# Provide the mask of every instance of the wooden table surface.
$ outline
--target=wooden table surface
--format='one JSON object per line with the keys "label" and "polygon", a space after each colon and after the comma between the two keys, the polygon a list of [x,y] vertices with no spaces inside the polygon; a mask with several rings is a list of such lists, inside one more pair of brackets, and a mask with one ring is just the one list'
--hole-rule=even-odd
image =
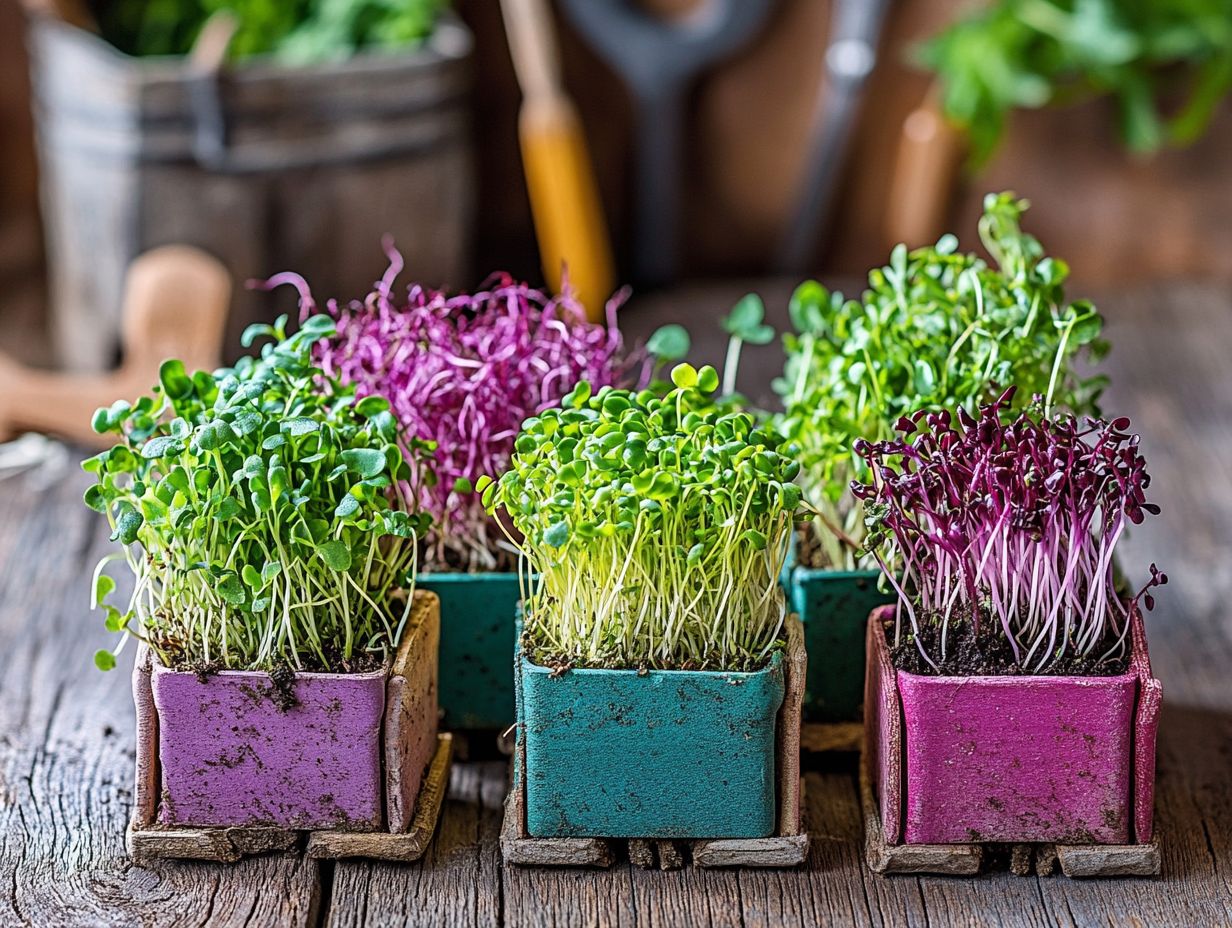
{"label": "wooden table surface", "polygon": [[[1137,576],[1155,559],[1173,578],[1148,621],[1156,672],[1166,688],[1160,735],[1157,824],[1164,845],[1162,878],[1079,881],[994,874],[975,879],[876,877],[864,867],[853,762],[837,757],[814,762],[807,775],[807,809],[814,841],[807,866],[795,871],[641,871],[623,862],[606,871],[528,870],[502,867],[497,842],[506,772],[501,761],[458,765],[437,837],[425,860],[410,867],[358,862],[321,863],[293,855],[251,859],[233,866],[186,863],[135,864],[124,852],[124,831],[132,800],[133,711],[126,669],[103,675],[92,668],[91,654],[108,640],[100,618],[87,612],[90,568],[109,546],[103,521],[79,502],[87,479],[74,467],[0,480],[0,925],[288,925],[561,925],[662,926],[897,925],[1232,925],[1232,629],[1227,602],[1232,580],[1232,294],[1198,287],[1168,287],[1103,304],[1115,344],[1108,410],[1131,415],[1141,433],[1163,515],[1135,531],[1123,554]],[[689,301],[695,306],[714,301],[713,312],[692,314],[696,326],[711,326],[733,294],[723,290]],[[634,329],[666,310],[634,311]],[[702,354],[719,350],[711,339]]]}

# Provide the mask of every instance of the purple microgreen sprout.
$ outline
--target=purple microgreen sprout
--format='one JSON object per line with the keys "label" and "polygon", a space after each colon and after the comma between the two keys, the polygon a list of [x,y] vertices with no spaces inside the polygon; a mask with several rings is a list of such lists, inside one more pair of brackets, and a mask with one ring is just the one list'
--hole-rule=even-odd
{"label": "purple microgreen sprout", "polygon": [[[655,370],[652,356],[626,350],[614,316],[625,295],[620,293],[607,304],[605,324],[590,323],[567,283],[561,295],[552,298],[504,274],[494,274],[478,292],[451,295],[413,283],[402,296],[393,286],[404,262],[388,241],[389,269],[365,300],[344,305],[330,299],[324,311],[336,321],[336,332],[316,345],[315,360],[330,375],[355,386],[360,397],[375,395],[386,398],[408,437],[435,444],[435,481],[421,485],[419,506],[432,517],[433,527],[425,539],[424,570],[513,570],[517,556],[484,509],[473,482],[481,475],[505,471],[522,422],[557,404],[581,380],[598,389],[632,380],[640,367],[646,378]],[[306,283],[299,275],[282,274],[259,286],[293,285],[299,290],[301,313],[307,317],[318,310]],[[687,351],[675,331],[658,337],[667,353]]]}
{"label": "purple microgreen sprout", "polygon": [[[1129,420],[1035,415],[1038,406],[1005,422],[1016,389],[1011,387],[973,416],[960,407],[956,414],[921,410],[897,420],[898,437],[875,442],[860,439],[854,448],[870,469],[870,482],[852,482],[852,493],[865,504],[867,534],[865,546],[899,596],[895,643],[900,644],[904,612],[922,658],[938,673],[947,659],[947,636],[953,623],[969,621],[978,642],[981,621],[995,621],[1011,648],[1015,663],[1025,672],[1042,673],[1064,657],[1097,664],[1125,654],[1130,612],[1141,601],[1148,610],[1155,604],[1150,590],[1168,580],[1152,563],[1150,581],[1126,602],[1114,587],[1114,551],[1127,526],[1159,511],[1144,495],[1151,481]],[[923,622],[940,622],[939,653],[927,653],[920,634]]]}

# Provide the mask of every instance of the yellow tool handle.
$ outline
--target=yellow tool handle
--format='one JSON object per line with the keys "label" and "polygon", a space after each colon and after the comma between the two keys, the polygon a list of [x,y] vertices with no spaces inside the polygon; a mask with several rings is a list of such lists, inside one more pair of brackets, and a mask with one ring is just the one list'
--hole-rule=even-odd
{"label": "yellow tool handle", "polygon": [[604,306],[614,287],[613,261],[602,217],[602,209],[582,128],[576,110],[566,98],[527,99],[520,113],[519,130],[523,160],[544,274],[554,292],[560,293],[564,271],[590,321],[602,321]]}
{"label": "yellow tool handle", "polygon": [[582,127],[576,111],[562,89],[549,9],[544,0],[501,0],[511,54],[524,98],[519,117],[519,133],[530,201],[544,275],[552,291],[560,293],[564,273],[591,321],[600,321],[614,285],[613,261],[593,170]]}

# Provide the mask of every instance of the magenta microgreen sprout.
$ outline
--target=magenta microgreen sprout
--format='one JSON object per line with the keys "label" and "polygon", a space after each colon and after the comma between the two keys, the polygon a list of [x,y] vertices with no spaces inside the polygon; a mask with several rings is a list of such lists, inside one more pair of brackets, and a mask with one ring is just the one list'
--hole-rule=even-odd
{"label": "magenta microgreen sprout", "polygon": [[[336,331],[316,345],[315,360],[330,375],[355,386],[360,396],[384,396],[409,437],[435,444],[435,481],[421,484],[419,504],[433,519],[422,566],[428,570],[511,570],[516,557],[485,510],[472,484],[480,475],[505,471],[522,421],[557,403],[582,379],[597,388],[619,384],[636,371],[640,357],[625,350],[614,316],[623,294],[608,303],[606,324],[590,324],[567,284],[561,296],[550,297],[503,274],[494,275],[477,293],[453,295],[412,284],[403,296],[393,286],[403,266],[402,257],[386,243],[391,266],[366,300],[343,305],[330,300],[325,311],[336,321]],[[302,314],[317,311],[305,281],[296,274],[282,274],[263,285],[293,284],[299,289]],[[679,350],[674,332],[665,337]]]}
{"label": "magenta microgreen sprout", "polygon": [[[1148,584],[1126,602],[1116,593],[1113,554],[1126,526],[1160,510],[1144,496],[1150,481],[1130,420],[1035,416],[1031,410],[1007,423],[1003,420],[1016,390],[1009,388],[977,414],[921,411],[897,420],[898,437],[876,442],[857,441],[856,450],[872,472],[870,483],[853,482],[852,491],[865,505],[868,534],[864,542],[898,595],[899,621],[894,642],[899,643],[904,612],[921,656],[936,671],[946,663],[949,632],[955,623],[968,621],[978,642],[983,621],[993,621],[1010,646],[1017,667],[1038,674],[1065,658],[1096,665],[1125,653],[1129,613],[1141,600],[1148,609],[1154,605],[1150,589],[1168,580],[1152,563]],[[928,622],[940,624],[938,653],[927,652],[920,628]]]}

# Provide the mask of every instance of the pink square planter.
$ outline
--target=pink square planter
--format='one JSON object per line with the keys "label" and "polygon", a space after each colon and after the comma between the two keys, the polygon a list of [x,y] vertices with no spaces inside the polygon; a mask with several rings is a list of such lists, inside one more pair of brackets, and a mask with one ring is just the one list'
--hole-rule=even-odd
{"label": "pink square planter", "polygon": [[936,845],[992,842],[1123,845],[1152,842],[1156,734],[1162,686],[1152,676],[1140,614],[1131,616],[1132,654],[1128,673],[1111,677],[1041,676],[926,677],[894,669],[884,629],[895,607],[874,609],[867,629],[866,732],[870,781],[876,790],[885,844]]}
{"label": "pink square planter", "polygon": [[380,670],[357,674],[302,673],[293,680],[295,705],[281,709],[272,697],[272,683],[265,673],[224,671],[200,680],[194,673],[170,670],[144,649],[133,674],[138,727],[136,826],[172,828],[263,827],[297,831],[404,832],[411,822],[425,773],[437,747],[437,653],[439,638],[439,602],[434,594],[419,591],[398,652]]}

